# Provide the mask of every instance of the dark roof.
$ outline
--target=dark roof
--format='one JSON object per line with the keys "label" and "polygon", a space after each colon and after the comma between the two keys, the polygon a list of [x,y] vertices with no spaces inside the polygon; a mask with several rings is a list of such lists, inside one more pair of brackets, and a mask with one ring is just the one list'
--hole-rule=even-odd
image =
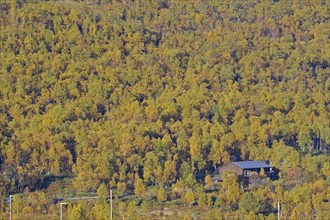
{"label": "dark roof", "polygon": [[232,163],[244,169],[249,169],[266,168],[270,168],[272,167],[264,162],[258,161],[236,161],[238,162],[234,162]]}

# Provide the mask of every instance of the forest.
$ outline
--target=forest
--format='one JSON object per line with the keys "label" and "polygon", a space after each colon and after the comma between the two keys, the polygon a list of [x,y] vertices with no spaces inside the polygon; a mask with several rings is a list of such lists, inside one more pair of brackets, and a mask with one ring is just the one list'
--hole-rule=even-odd
{"label": "forest", "polygon": [[[13,195],[13,219],[34,219],[41,216],[58,219],[60,198],[98,196],[95,200],[63,201],[68,204],[63,208],[65,219],[109,219],[109,189],[114,193],[114,219],[276,219],[280,202],[281,219],[330,219],[330,2],[326,0],[227,0],[221,1],[135,0],[0,0],[0,219],[9,219],[9,196]],[[276,179],[265,178],[257,185],[244,187],[237,174],[229,173],[221,183],[214,183],[212,179],[215,169],[231,162],[245,160],[267,161],[279,171]]]}

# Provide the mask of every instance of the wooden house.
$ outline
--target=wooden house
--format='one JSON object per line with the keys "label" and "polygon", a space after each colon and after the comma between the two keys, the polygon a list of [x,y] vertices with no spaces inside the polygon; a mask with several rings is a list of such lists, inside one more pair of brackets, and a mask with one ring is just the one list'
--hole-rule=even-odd
{"label": "wooden house", "polygon": [[222,179],[222,175],[224,171],[229,170],[234,172],[238,174],[237,175],[248,178],[249,177],[253,174],[257,173],[258,175],[263,168],[266,176],[270,176],[272,172],[272,167],[267,163],[259,161],[238,161],[236,162],[232,162],[219,168],[217,171],[217,173],[214,177],[214,181],[218,182],[223,180]]}

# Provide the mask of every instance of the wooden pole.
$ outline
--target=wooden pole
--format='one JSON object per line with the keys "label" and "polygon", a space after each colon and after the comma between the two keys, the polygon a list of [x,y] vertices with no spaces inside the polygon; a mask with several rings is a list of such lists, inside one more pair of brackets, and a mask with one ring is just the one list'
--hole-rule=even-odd
{"label": "wooden pole", "polygon": [[112,190],[110,190],[110,220],[112,220],[112,213],[113,211],[112,208],[113,210],[112,205]]}
{"label": "wooden pole", "polygon": [[63,216],[62,215],[62,202],[60,205],[60,220],[62,220]]}
{"label": "wooden pole", "polygon": [[63,210],[62,206],[65,205],[67,205],[67,203],[60,203],[60,220],[64,219],[63,218]]}
{"label": "wooden pole", "polygon": [[12,199],[13,195],[10,195],[10,220],[12,220]]}
{"label": "wooden pole", "polygon": [[280,220],[280,202],[278,200],[278,220]]}

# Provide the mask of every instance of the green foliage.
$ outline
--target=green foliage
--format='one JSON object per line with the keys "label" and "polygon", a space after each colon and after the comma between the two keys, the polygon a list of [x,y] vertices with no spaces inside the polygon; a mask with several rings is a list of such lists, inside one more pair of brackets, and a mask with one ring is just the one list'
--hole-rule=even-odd
{"label": "green foliage", "polygon": [[210,175],[206,175],[205,178],[205,183],[207,187],[211,187],[213,185],[213,181]]}
{"label": "green foliage", "polygon": [[239,208],[246,211],[246,212],[251,213],[249,212],[257,213],[258,211],[258,207],[259,205],[257,199],[252,195],[254,194],[249,193],[245,193],[241,198],[239,202]]}
{"label": "green foliage", "polygon": [[207,204],[207,196],[206,194],[202,192],[203,193],[199,193],[198,196],[198,200],[197,202],[200,207],[205,207]]}
{"label": "green foliage", "polygon": [[126,192],[127,186],[125,182],[118,182],[117,184],[117,188],[119,192],[119,193],[124,194]]}
{"label": "green foliage", "polygon": [[162,187],[158,190],[157,201],[161,202],[165,202],[167,199],[167,197],[165,189]]}
{"label": "green foliage", "polygon": [[192,189],[188,189],[185,194],[184,197],[185,202],[190,205],[192,205],[195,201],[195,197],[194,193]]}
{"label": "green foliage", "polygon": [[157,155],[153,152],[149,152],[147,153],[146,154],[145,159],[143,172],[143,176],[145,181],[156,182],[156,171],[159,166],[160,166],[159,161]]}
{"label": "green foliage", "polygon": [[191,216],[188,214],[186,214],[183,219],[184,220],[192,220]]}
{"label": "green foliage", "polygon": [[68,217],[70,220],[74,220],[74,219],[78,220],[82,220],[89,219],[89,212],[86,207],[86,203],[79,202],[79,203],[74,205],[69,208],[68,213],[69,213]]}
{"label": "green foliage", "polygon": [[105,206],[101,204],[96,204],[91,211],[93,218],[94,219],[106,220],[109,219],[109,210],[108,206]]}
{"label": "green foliage", "polygon": [[97,194],[99,198],[99,199],[104,201],[109,195],[109,192],[106,185],[104,184],[105,183],[101,184],[97,190]]}
{"label": "green foliage", "polygon": [[[0,3],[0,173],[0,194],[3,198],[27,188],[32,191],[43,188],[47,179],[54,177],[73,177],[72,186],[78,191],[96,192],[103,184],[117,187],[119,195],[136,188],[138,196],[145,192],[145,186],[170,187],[178,183],[183,185],[178,192],[183,198],[186,187],[196,190],[197,176],[211,166],[218,167],[233,160],[269,160],[281,173],[277,184],[283,185],[281,198],[292,189],[307,186],[321,179],[329,181],[329,163],[330,139],[329,116],[330,85],[329,70],[330,66],[329,49],[329,5],[327,1],[208,1],[191,4],[184,1],[112,1],[108,0],[88,1],[15,1],[5,0]],[[219,203],[235,207],[242,196],[236,181],[227,179],[219,193]],[[319,206],[310,206],[310,200],[321,197],[325,193],[321,190],[300,204],[296,199],[297,209],[312,207],[318,218],[326,216],[322,202],[318,202]],[[42,206],[33,205],[32,200],[44,202],[42,194],[34,194],[30,201],[17,205],[16,212],[41,212]],[[285,218],[306,218],[295,211],[287,214]],[[273,198],[269,197],[265,204],[271,207]],[[253,194],[258,200],[261,195]],[[211,184],[208,176],[207,185]]]}
{"label": "green foliage", "polygon": [[142,197],[145,196],[146,190],[145,186],[142,179],[137,176],[135,177],[134,190],[135,195],[142,196]]}
{"label": "green foliage", "polygon": [[228,202],[233,206],[235,206],[237,203],[241,195],[241,190],[238,183],[238,177],[236,173],[232,171],[225,171],[223,174],[223,181],[221,187],[223,188],[220,188],[224,191],[227,202]]}

